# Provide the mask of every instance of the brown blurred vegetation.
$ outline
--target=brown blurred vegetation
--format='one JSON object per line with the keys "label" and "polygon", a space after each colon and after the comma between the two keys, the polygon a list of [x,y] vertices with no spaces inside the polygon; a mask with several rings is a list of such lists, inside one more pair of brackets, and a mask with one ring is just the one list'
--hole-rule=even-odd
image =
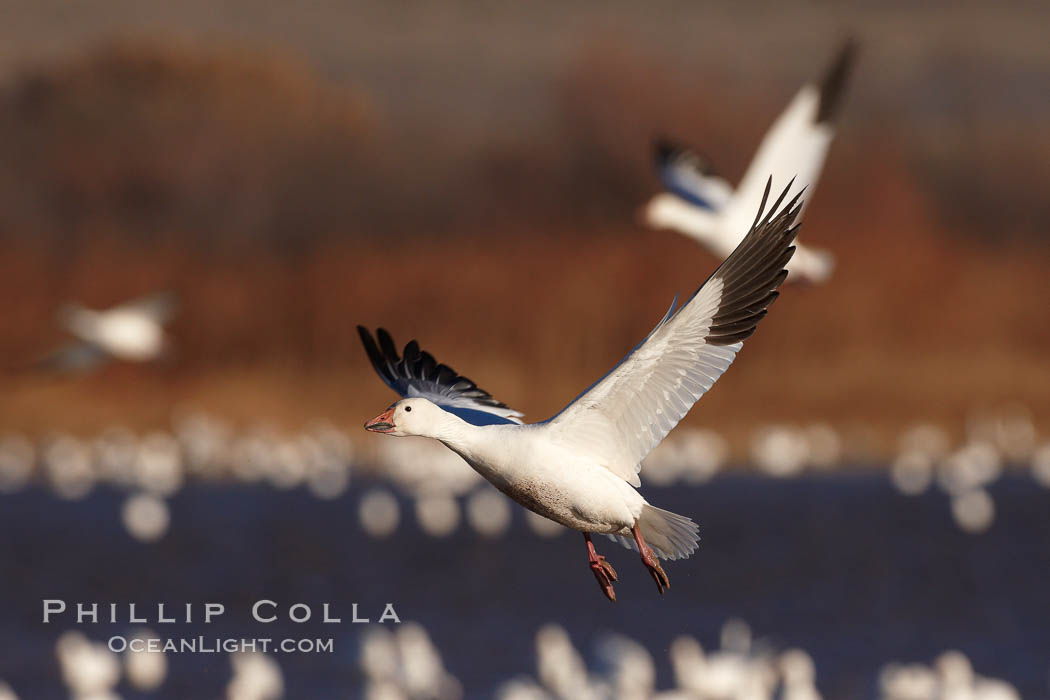
{"label": "brown blurred vegetation", "polygon": [[[759,139],[794,90],[740,84],[713,70],[683,78],[654,57],[602,40],[581,49],[550,87],[556,109],[547,128],[466,140],[419,115],[419,130],[404,134],[364,90],[330,83],[295,55],[150,40],[117,42],[24,70],[0,92],[0,297],[6,301],[0,340],[6,372],[0,392],[0,428],[39,431],[60,426],[86,431],[116,420],[142,427],[166,423],[174,407],[190,403],[238,420],[264,419],[295,425],[322,415],[354,427],[392,399],[368,365],[353,329],[357,323],[387,326],[401,344],[413,339],[533,419],[546,418],[618,360],[658,320],[675,293],[689,295],[718,262],[679,235],[645,230],[633,221],[637,209],[657,187],[648,165],[648,141],[658,131],[691,137],[734,181],[743,172]],[[828,421],[846,430],[872,424],[884,442],[909,421],[927,418],[957,429],[970,409],[1011,399],[1027,404],[1046,430],[1050,409],[1049,343],[1045,180],[1050,144],[1025,142],[1018,131],[997,137],[993,124],[969,124],[981,137],[979,182],[929,154],[959,148],[947,127],[926,140],[877,114],[861,115],[847,98],[843,124],[803,230],[803,239],[835,251],[839,264],[831,284],[817,288],[789,287],[734,366],[687,420],[742,435],[762,421]],[[177,360],[158,367],[111,366],[94,376],[66,377],[21,373],[15,369],[62,341],[53,312],[65,300],[103,307],[164,287],[178,290],[184,310],[173,326]]]}

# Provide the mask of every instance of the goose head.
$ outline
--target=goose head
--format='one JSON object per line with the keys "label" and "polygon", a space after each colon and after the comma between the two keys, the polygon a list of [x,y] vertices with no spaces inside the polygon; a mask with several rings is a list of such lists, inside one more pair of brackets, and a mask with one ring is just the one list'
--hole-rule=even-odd
{"label": "goose head", "polygon": [[429,400],[422,398],[407,398],[396,402],[385,411],[364,424],[364,428],[368,431],[400,437],[405,436],[433,436],[438,428],[447,422],[449,414]]}

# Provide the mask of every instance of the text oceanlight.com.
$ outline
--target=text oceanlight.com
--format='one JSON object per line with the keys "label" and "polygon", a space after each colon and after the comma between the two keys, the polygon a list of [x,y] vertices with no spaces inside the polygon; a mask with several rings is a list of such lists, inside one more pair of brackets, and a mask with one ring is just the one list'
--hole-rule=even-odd
{"label": "text oceanlight.com", "polygon": [[321,639],[311,639],[233,638],[217,638],[204,636],[166,639],[113,636],[108,641],[108,648],[117,654],[128,650],[135,653],[234,653],[238,652],[287,653],[331,653],[335,650],[333,638]]}

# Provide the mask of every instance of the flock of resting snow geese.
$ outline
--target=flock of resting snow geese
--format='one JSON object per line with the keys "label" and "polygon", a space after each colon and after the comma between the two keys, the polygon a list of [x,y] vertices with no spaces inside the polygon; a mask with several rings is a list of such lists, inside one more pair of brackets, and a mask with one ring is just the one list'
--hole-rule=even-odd
{"label": "flock of resting snow geese", "polygon": [[[593,653],[585,656],[562,626],[550,623],[537,628],[534,641],[535,673],[503,681],[491,695],[498,700],[755,700],[820,700],[822,696],[815,684],[817,666],[809,652],[795,647],[775,654],[764,639],[753,639],[751,628],[743,620],[731,619],[722,628],[719,648],[706,650],[691,635],[676,636],[667,649],[675,687],[668,689],[657,688],[656,660],[643,644],[623,635],[606,635],[597,641]],[[462,700],[465,685],[447,669],[439,648],[422,625],[406,621],[391,632],[382,627],[371,628],[360,637],[357,653],[360,684],[356,696],[377,700]],[[114,697],[113,690],[122,682],[139,693],[155,692],[175,675],[166,654],[148,652],[131,645],[118,655],[102,642],[94,642],[73,629],[60,636],[54,648],[63,680],[73,698]],[[1021,694],[1006,681],[977,674],[969,658],[953,649],[940,654],[931,665],[889,663],[881,666],[877,676],[878,700],[1019,700]],[[286,697],[284,673],[275,655],[240,651],[229,654],[230,671],[225,696],[231,700],[259,700]],[[133,637],[141,640],[164,639],[156,631],[141,627]],[[0,681],[0,700],[18,700],[9,686]]]}

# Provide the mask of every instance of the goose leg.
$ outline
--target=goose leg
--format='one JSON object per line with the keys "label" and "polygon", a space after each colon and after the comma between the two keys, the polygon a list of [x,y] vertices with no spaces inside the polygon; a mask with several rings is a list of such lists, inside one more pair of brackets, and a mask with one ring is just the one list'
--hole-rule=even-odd
{"label": "goose leg", "polygon": [[609,600],[615,602],[616,600],[615,592],[612,585],[618,578],[614,569],[604,556],[598,554],[591,539],[590,533],[584,532],[583,534],[587,547],[590,567],[603,592]]}
{"label": "goose leg", "polygon": [[643,562],[656,583],[658,590],[661,595],[669,588],[669,580],[652,549],[646,543],[641,533],[637,521],[632,529],[633,535]]}

